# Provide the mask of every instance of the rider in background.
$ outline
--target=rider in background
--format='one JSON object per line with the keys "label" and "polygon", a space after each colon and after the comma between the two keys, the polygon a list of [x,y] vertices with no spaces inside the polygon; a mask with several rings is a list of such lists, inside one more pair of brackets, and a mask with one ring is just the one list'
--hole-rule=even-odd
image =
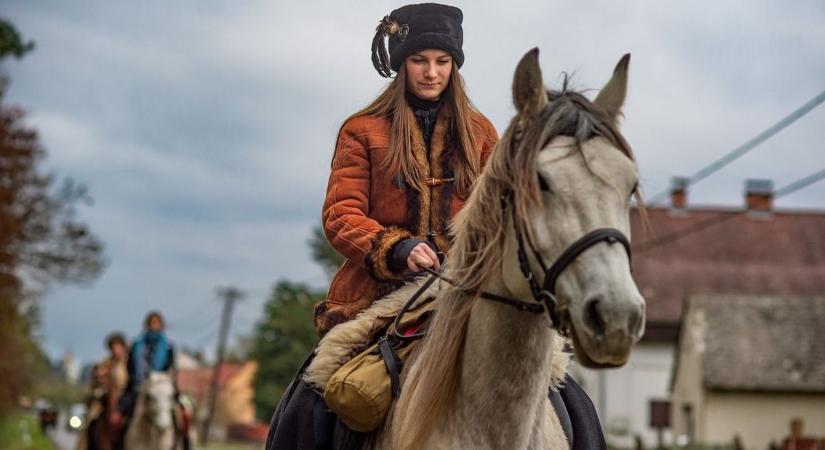
{"label": "rider in background", "polygon": [[134,410],[140,388],[150,372],[171,372],[174,368],[174,350],[164,331],[165,325],[163,318],[159,312],[153,311],[146,315],[144,322],[144,332],[133,342],[129,355],[127,367],[128,371],[128,383],[125,391],[119,402],[116,420],[122,422],[124,418],[128,420]]}
{"label": "rider in background", "polygon": [[79,437],[76,449],[81,450],[116,450],[121,448],[120,437],[120,428],[118,421],[118,402],[126,387],[128,379],[126,363],[128,351],[127,343],[123,334],[116,332],[109,335],[105,341],[109,354],[104,360],[94,366],[90,389],[90,397],[88,403],[88,421],[87,429]]}

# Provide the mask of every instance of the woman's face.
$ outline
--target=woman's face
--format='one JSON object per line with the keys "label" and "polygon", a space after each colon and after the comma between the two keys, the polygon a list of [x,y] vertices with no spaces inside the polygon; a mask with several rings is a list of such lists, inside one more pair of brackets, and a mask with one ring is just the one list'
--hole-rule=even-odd
{"label": "woman's face", "polygon": [[452,66],[452,56],[444,50],[428,49],[414,53],[406,58],[405,63],[407,89],[420,99],[432,101],[438,100],[449,84]]}
{"label": "woman's face", "polygon": [[149,319],[148,326],[149,331],[162,331],[163,329],[163,323],[160,318],[157,317],[157,316],[153,316]]}
{"label": "woman's face", "polygon": [[127,353],[127,350],[124,344],[118,341],[111,343],[110,349],[112,356],[118,359],[124,359]]}

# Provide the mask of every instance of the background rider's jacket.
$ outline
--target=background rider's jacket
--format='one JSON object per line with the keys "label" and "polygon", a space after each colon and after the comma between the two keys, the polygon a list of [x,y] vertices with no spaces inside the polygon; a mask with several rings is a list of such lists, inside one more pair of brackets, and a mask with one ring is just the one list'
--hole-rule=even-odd
{"label": "background rider's jacket", "polygon": [[167,372],[174,369],[174,348],[166,339],[164,334],[162,342],[151,338],[147,339],[148,333],[144,333],[131,347],[127,364],[128,382],[125,390],[118,403],[118,410],[125,416],[130,416],[134,409],[140,388],[149,371],[158,371]]}
{"label": "background rider's jacket", "polygon": [[[452,112],[444,106],[438,113],[428,147],[419,128],[413,135],[413,153],[425,178],[431,179],[423,193],[410,188],[398,174],[391,174],[382,166],[389,152],[390,120],[376,116],[362,116],[347,121],[340,131],[334,157],[322,216],[325,233],[330,244],[347,259],[334,276],[326,300],[316,305],[315,322],[319,334],[324,334],[335,325],[350,319],[377,299],[397,288],[404,275],[403,269],[390,264],[393,245],[411,237],[428,242],[438,251],[446,251],[450,244],[447,234],[447,223],[464,204],[464,199],[456,195],[452,181],[440,181],[452,178],[456,154],[454,140],[448,131]],[[494,127],[481,113],[472,112],[474,136],[482,165],[486,162],[498,138]],[[411,107],[407,112],[414,117]]]}

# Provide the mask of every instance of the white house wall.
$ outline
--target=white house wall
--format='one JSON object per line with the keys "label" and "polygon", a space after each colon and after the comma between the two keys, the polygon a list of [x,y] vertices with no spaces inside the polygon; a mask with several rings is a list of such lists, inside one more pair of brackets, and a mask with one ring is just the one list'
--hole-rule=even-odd
{"label": "white house wall", "polygon": [[[686,444],[691,438],[702,442],[706,441],[706,431],[707,415],[705,411],[705,392],[702,382],[701,354],[706,350],[705,337],[706,322],[704,312],[691,310],[687,314],[681,333],[678,367],[678,372],[675,376],[671,402],[671,430],[677,438],[682,437],[681,442]],[[685,413],[685,408],[688,404],[691,408],[690,419]],[[693,425],[692,437],[688,427],[688,421],[692,421]]]}
{"label": "white house wall", "polygon": [[[646,447],[653,448],[657,442],[656,430],[649,427],[649,400],[667,400],[669,396],[670,375],[674,353],[672,345],[664,344],[641,343],[634,348],[627,364],[621,368],[597,371],[576,367],[575,376],[592,399],[606,433],[606,440],[613,446],[631,449],[634,445],[634,435],[640,435]],[[670,432],[666,432],[664,436],[666,444],[671,442]],[[600,387],[600,377],[604,378]]]}
{"label": "white house wall", "polygon": [[789,423],[792,418],[797,417],[804,419],[804,435],[821,437],[825,436],[825,394],[781,394],[759,393],[730,393],[708,392],[705,399],[706,429],[705,442],[710,443],[730,443],[736,433],[740,435],[747,450],[765,450],[771,441],[779,442],[789,434]]}

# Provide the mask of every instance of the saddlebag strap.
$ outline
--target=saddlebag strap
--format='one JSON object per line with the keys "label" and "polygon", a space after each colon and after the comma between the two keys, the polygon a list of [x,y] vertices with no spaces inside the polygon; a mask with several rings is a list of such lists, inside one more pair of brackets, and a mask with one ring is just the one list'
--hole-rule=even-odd
{"label": "saddlebag strap", "polygon": [[399,396],[401,387],[400,380],[400,375],[402,362],[400,360],[393,350],[389,339],[386,336],[378,342],[378,348],[386,367],[388,373],[390,377],[392,397],[396,398]]}

